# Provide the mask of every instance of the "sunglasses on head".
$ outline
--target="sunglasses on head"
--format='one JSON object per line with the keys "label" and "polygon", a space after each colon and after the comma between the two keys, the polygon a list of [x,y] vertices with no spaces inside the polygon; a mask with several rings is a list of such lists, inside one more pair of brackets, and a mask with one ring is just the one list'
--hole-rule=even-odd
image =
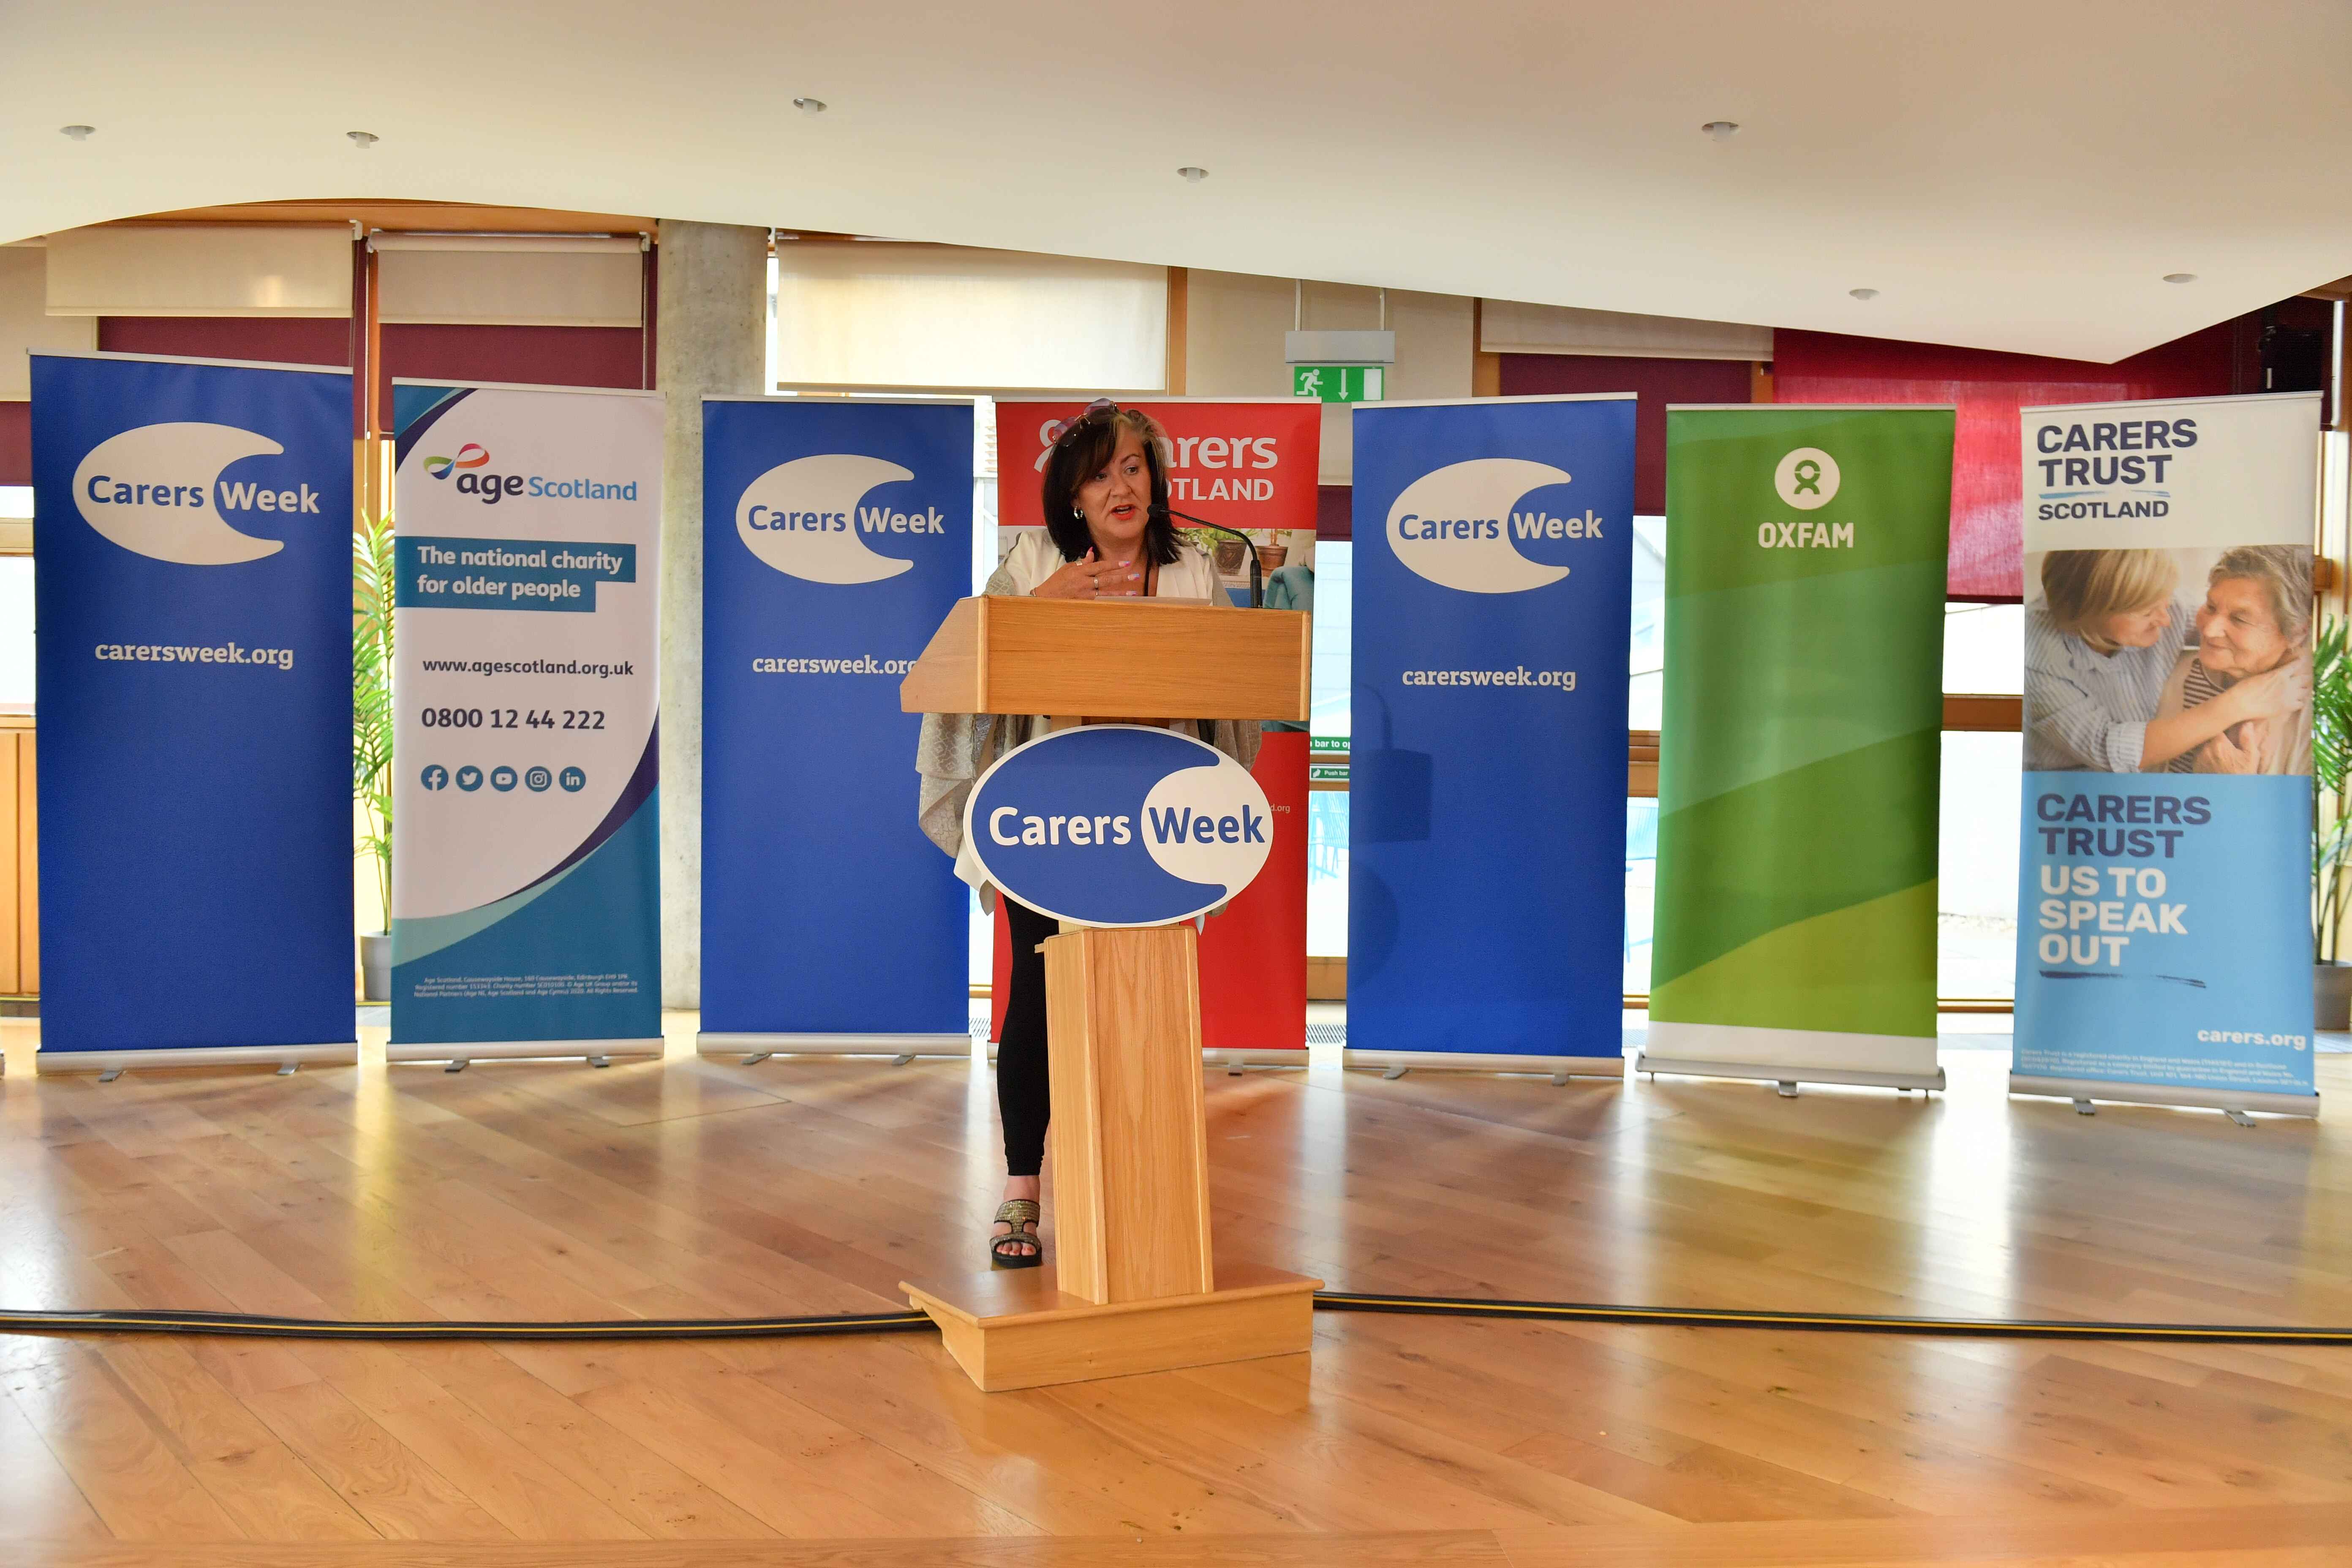
{"label": "sunglasses on head", "polygon": [[1066,441],[1087,425],[1097,420],[1114,418],[1122,411],[1114,400],[1107,398],[1097,398],[1079,413],[1066,422],[1056,437],[1056,444]]}

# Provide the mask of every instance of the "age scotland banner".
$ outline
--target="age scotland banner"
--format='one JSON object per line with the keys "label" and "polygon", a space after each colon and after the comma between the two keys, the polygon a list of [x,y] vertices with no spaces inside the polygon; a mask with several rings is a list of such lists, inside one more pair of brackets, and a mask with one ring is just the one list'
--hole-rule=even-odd
{"label": "age scotland banner", "polygon": [[396,714],[391,1060],[505,1057],[659,1053],[656,613],[663,410],[660,395],[396,383]]}
{"label": "age scotland banner", "polygon": [[1942,639],[1954,411],[1950,408],[1743,405],[1669,409],[1664,688],[1650,1026],[1638,1069],[1937,1089],[1936,958]]}
{"label": "age scotland banner", "polygon": [[1627,699],[1635,402],[1626,395],[1363,405],[1355,408],[1353,734],[1351,745],[1349,1060],[1370,1063],[1433,1056],[1466,1066],[1539,1058],[1550,1068],[1621,1075]]}
{"label": "age scotland banner", "polygon": [[2025,524],[2024,774],[2013,1092],[2315,1114],[2310,964],[2311,650],[2318,394],[2297,394],[2026,408],[2021,416]]}
{"label": "age scotland banner", "polygon": [[149,1064],[355,1059],[350,756],[351,381],[348,372],[114,356],[33,355],[31,373],[40,708],[39,805],[44,1072]]}
{"label": "age scotland banner", "polygon": [[703,1048],[969,1053],[967,891],[918,824],[917,715],[899,711],[898,685],[942,619],[971,585],[972,408],[966,403],[709,398],[704,401],[704,731],[701,983]]}

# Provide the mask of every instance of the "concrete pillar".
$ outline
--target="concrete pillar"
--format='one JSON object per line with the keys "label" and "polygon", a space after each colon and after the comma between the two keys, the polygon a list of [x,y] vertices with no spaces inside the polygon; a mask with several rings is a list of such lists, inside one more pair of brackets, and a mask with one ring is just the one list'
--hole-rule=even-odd
{"label": "concrete pillar", "polygon": [[667,396],[662,550],[660,766],[663,1005],[690,1009],[699,1005],[702,735],[702,397],[708,394],[755,394],[764,381],[767,230],[663,219],[659,223],[656,384]]}

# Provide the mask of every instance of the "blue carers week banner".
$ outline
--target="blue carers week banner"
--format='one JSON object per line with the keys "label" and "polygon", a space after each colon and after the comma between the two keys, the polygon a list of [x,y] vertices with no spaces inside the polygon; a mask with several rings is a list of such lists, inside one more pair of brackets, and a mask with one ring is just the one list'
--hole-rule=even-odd
{"label": "blue carers week banner", "polygon": [[101,1053],[251,1048],[258,1060],[354,1058],[351,710],[352,391],[349,373],[137,358],[34,354],[31,368],[40,740],[39,806],[43,1059]]}
{"label": "blue carers week banner", "polygon": [[664,408],[659,394],[444,385],[395,384],[395,758],[391,1059],[657,1052],[660,1047],[656,626]]}
{"label": "blue carers week banner", "polygon": [[1351,1051],[1621,1058],[1627,710],[1635,402],[1627,395],[1359,405],[1355,410],[1353,709],[1350,801],[1349,1028]]}
{"label": "blue carers week banner", "polygon": [[2022,413],[2025,561],[2024,758],[2013,1090],[2231,1108],[2313,1110],[2311,661],[2317,393],[2027,408]]}
{"label": "blue carers week banner", "polygon": [[968,403],[706,399],[704,405],[704,731],[701,991],[704,1035],[797,1036],[814,1046],[919,1048],[926,1036],[968,1049],[968,891],[918,826],[917,716],[899,711],[898,685],[953,604],[971,591],[973,416]]}

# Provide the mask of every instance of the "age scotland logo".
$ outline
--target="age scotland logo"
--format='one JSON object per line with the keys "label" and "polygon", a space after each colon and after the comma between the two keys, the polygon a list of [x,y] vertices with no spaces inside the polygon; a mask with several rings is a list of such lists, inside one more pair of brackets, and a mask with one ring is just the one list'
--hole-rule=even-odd
{"label": "age scotland logo", "polygon": [[878,486],[914,479],[914,472],[894,462],[860,454],[828,454],[793,459],[766,470],[745,488],[734,510],[739,536],[752,555],[778,573],[816,584],[850,584],[880,581],[910,570],[913,560],[877,552],[867,540],[899,542],[908,535],[945,535],[945,514],[933,506],[915,513],[862,505],[866,494]]}
{"label": "age scotland logo", "polygon": [[126,550],[160,561],[188,565],[229,565],[257,560],[283,550],[283,541],[253,536],[229,525],[228,516],[280,513],[320,515],[320,493],[304,482],[292,489],[264,488],[262,480],[223,481],[222,472],[243,458],[280,456],[285,448],[270,437],[236,426],[203,422],[168,422],[133,427],[99,443],[79,462],[72,484],[77,510],[96,532]]}
{"label": "age scotland logo", "polygon": [[969,796],[964,819],[966,837],[992,883],[1023,903],[1056,918],[1096,926],[1152,926],[1188,919],[1224,902],[1245,888],[1263,868],[1270,848],[1272,814],[1263,790],[1242,764],[1188,735],[1143,726],[1097,725],[1060,731],[1017,747],[984,773]]}
{"label": "age scotland logo", "polygon": [[438,480],[447,480],[455,470],[479,469],[490,460],[488,451],[478,443],[468,442],[463,445],[455,458],[445,456],[431,456],[424,458],[423,467],[428,476]]}
{"label": "age scotland logo", "polygon": [[1449,589],[1481,594],[1517,593],[1547,586],[1570,575],[1570,566],[1533,561],[1520,552],[1517,541],[1602,538],[1604,521],[1588,507],[1578,516],[1562,519],[1520,506],[1531,490],[1572,483],[1570,474],[1547,464],[1515,458],[1476,458],[1442,467],[1412,482],[1397,498],[1388,514],[1387,539],[1399,562],[1419,576]]}
{"label": "age scotland logo", "polygon": [[454,490],[490,506],[508,499],[527,496],[537,500],[634,501],[637,499],[637,482],[592,479],[584,476],[553,477],[546,475],[484,472],[492,454],[481,444],[469,441],[463,444],[454,458],[441,455],[425,457],[419,465],[426,476],[439,482],[454,481]]}

